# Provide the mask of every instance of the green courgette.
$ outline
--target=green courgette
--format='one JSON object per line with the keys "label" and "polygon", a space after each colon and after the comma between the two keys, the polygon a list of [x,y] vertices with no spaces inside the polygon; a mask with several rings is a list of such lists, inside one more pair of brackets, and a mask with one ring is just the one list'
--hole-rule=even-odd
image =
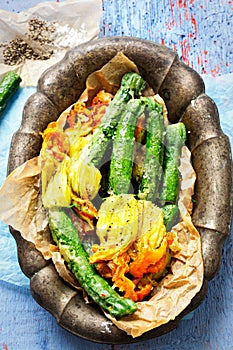
{"label": "green courgette", "polygon": [[134,99],[129,101],[125,107],[125,112],[123,113],[116,130],[116,134],[113,143],[113,147],[110,166],[109,181],[109,187],[111,191],[115,194],[121,194],[128,193],[130,187],[132,171],[133,161],[134,132],[135,130],[137,119],[143,112],[144,108],[140,100],[141,99]]}
{"label": "green courgette", "polygon": [[82,287],[91,298],[100,306],[112,315],[116,317],[121,317],[135,312],[137,308],[136,303],[130,299],[121,297],[107,282],[106,280],[99,275],[94,266],[90,264],[88,255],[83,246],[75,228],[69,216],[64,211],[57,208],[58,209],[49,210],[49,225],[52,236],[58,246],[60,251],[70,270],[75,276]]}
{"label": "green courgette", "polygon": [[184,146],[186,141],[186,130],[185,126],[181,121],[175,124],[171,124],[166,127],[165,144],[165,150],[163,172],[164,170],[163,179],[163,184],[161,194],[161,201],[164,203],[171,203],[175,204],[177,200],[178,196],[179,186],[179,170],[178,170],[180,159],[182,146]]}
{"label": "green courgette", "polygon": [[175,204],[165,204],[162,208],[163,213],[164,217],[164,222],[167,231],[170,231],[173,226],[178,223],[180,215],[179,209],[177,205]]}
{"label": "green courgette", "polygon": [[146,154],[144,163],[143,176],[139,188],[139,193],[138,195],[140,199],[149,200],[155,202],[159,199],[160,195],[160,187],[163,171],[164,141],[164,119],[162,111],[163,111],[162,106],[153,100],[149,98],[141,98],[142,102],[145,104],[146,108],[145,115],[146,113],[146,127],[147,131],[146,136]]}
{"label": "green courgette", "polygon": [[10,71],[6,73],[0,83],[0,115],[6,107],[7,104],[9,100],[19,87],[20,83],[22,80],[20,76],[15,72],[14,71]]}
{"label": "green courgette", "polygon": [[111,140],[114,134],[117,125],[125,109],[125,105],[130,99],[135,98],[140,95],[141,91],[145,88],[145,82],[139,74],[132,72],[128,72],[123,76],[120,87],[116,93],[114,97],[110,103],[102,120],[100,124],[94,133],[91,141],[86,150],[84,150],[87,161],[91,163],[98,168],[104,163],[103,157],[108,149],[110,148]]}

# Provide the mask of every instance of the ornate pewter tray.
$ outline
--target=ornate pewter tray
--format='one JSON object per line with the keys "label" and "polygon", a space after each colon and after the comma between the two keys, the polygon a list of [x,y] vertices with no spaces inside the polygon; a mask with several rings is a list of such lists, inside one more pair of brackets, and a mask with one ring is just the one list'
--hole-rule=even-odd
{"label": "ornate pewter tray", "polygon": [[[181,62],[175,52],[163,46],[149,41],[127,37],[110,37],[89,42],[75,48],[68,52],[63,60],[46,71],[39,80],[37,92],[28,99],[24,108],[22,122],[20,128],[13,136],[11,146],[8,165],[8,174],[24,162],[39,154],[42,141],[39,132],[44,130],[49,122],[56,120],[62,111],[76,101],[84,89],[87,76],[94,71],[99,69],[120,51],[130,58],[137,66],[142,76],[150,85],[164,99],[168,109],[168,116],[171,122],[177,122],[181,117],[189,132],[188,144],[192,154],[193,166],[197,175],[195,190],[195,204],[192,219],[201,236],[204,265],[204,281],[200,292],[195,296],[190,304],[175,320],[146,333],[138,338],[134,339],[108,322],[104,315],[95,304],[85,304],[81,294],[68,285],[60,278],[55,270],[51,261],[46,261],[32,243],[26,242],[16,230],[9,228],[17,243],[19,263],[24,274],[30,278],[31,293],[36,301],[43,307],[53,314],[59,325],[74,334],[92,341],[111,344],[128,343],[145,340],[162,335],[177,327],[179,321],[183,316],[196,308],[202,301],[206,295],[208,281],[216,275],[221,263],[222,248],[225,238],[229,235],[232,215],[230,197],[232,183],[231,176],[231,151],[228,137],[221,130],[218,111],[213,101],[205,93],[204,83],[199,75],[193,70]],[[106,331],[106,321],[108,325]]]}

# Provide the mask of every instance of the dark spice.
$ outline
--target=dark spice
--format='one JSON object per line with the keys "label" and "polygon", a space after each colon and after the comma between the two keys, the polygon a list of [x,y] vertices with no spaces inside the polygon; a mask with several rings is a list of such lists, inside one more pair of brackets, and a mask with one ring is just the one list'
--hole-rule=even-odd
{"label": "dark spice", "polygon": [[19,64],[23,62],[27,59],[34,60],[45,60],[50,58],[53,53],[50,45],[52,42],[51,35],[55,30],[54,25],[46,22],[35,17],[31,19],[28,23],[28,32],[21,37],[17,37],[9,42],[7,43],[1,43],[0,46],[3,47],[3,55],[4,63],[8,65],[14,65]]}

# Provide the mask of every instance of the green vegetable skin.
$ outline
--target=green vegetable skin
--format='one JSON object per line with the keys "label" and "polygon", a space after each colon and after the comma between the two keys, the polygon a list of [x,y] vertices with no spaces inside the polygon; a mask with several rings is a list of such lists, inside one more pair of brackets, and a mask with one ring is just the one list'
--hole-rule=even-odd
{"label": "green vegetable skin", "polygon": [[88,161],[98,168],[100,167],[102,159],[109,146],[117,125],[125,108],[125,104],[131,99],[137,97],[140,93],[145,87],[145,82],[139,74],[131,72],[128,72],[123,76],[120,88],[119,89],[110,103],[103,118],[100,125],[94,134],[89,146],[88,145],[87,157]]}
{"label": "green vegetable skin", "polygon": [[120,317],[131,314],[136,311],[137,307],[135,303],[130,299],[121,297],[107,282],[106,280],[97,273],[94,266],[89,263],[88,256],[80,240],[73,224],[68,215],[64,211],[57,209],[49,210],[49,226],[54,240],[57,244],[62,255],[67,263],[69,268],[85,291],[96,303],[115,317]]}
{"label": "green vegetable skin", "polygon": [[146,143],[146,156],[145,158],[143,175],[139,189],[139,193],[138,195],[140,199],[149,200],[156,202],[160,197],[160,193],[159,193],[163,170],[164,142],[164,118],[162,112],[162,106],[158,104],[154,101],[148,98],[141,98],[146,107],[147,114],[147,119],[146,126],[147,130]]}
{"label": "green vegetable skin", "polygon": [[178,206],[175,204],[165,204],[162,208],[163,213],[164,217],[164,222],[167,231],[170,231],[174,225],[178,222],[180,214]]}
{"label": "green vegetable skin", "polygon": [[129,101],[125,107],[125,113],[123,113],[120,121],[118,125],[116,130],[116,134],[113,143],[113,148],[110,166],[109,183],[110,188],[114,194],[121,194],[128,193],[130,186],[132,170],[133,149],[134,143],[134,133],[136,125],[137,119],[143,112],[144,108],[141,103],[140,99],[134,99]]}
{"label": "green vegetable skin", "polygon": [[171,203],[175,204],[177,200],[178,196],[178,192],[179,174],[178,168],[181,154],[181,148],[185,145],[186,137],[186,130],[185,125],[181,122],[175,124],[171,124],[166,127],[165,144],[164,169],[163,185],[161,195],[161,201],[165,203]]}
{"label": "green vegetable skin", "polygon": [[16,91],[18,89],[19,85],[22,80],[20,76],[15,72],[14,71],[10,71],[6,73],[0,83],[0,114],[2,113],[6,106],[8,102],[11,97]]}

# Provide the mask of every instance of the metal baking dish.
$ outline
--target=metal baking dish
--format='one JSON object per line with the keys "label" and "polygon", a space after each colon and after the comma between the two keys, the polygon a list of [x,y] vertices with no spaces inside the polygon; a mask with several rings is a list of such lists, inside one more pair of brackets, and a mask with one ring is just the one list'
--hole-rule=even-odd
{"label": "metal baking dish", "polygon": [[141,76],[146,80],[156,93],[160,94],[167,106],[169,120],[174,123],[181,119],[185,124],[188,131],[188,143],[192,156],[192,163],[197,175],[197,179],[195,187],[195,202],[192,219],[201,236],[204,265],[204,281],[201,290],[193,299],[187,308],[174,320],[142,335],[141,337],[134,339],[107,321],[104,315],[95,304],[85,304],[81,294],[65,283],[58,275],[51,261],[46,261],[32,243],[26,242],[16,230],[9,228],[17,243],[19,263],[24,274],[30,278],[31,294],[39,304],[53,314],[59,325],[74,334],[92,341],[111,344],[128,343],[145,340],[162,335],[177,327],[179,322],[182,317],[196,308],[206,296],[208,281],[216,275],[221,264],[222,248],[225,238],[229,235],[232,216],[231,199],[232,181],[231,177],[232,163],[230,144],[228,138],[221,129],[217,107],[213,101],[205,93],[205,87],[202,79],[195,71],[181,62],[175,52],[165,47],[150,41],[128,37],[108,37],[83,44],[69,51],[63,60],[46,71],[39,80],[37,91],[28,100],[24,108],[21,126],[13,136],[10,151],[8,166],[8,174],[24,162],[39,154],[42,141],[39,132],[44,130],[49,122],[56,120],[62,111],[76,101],[84,89],[87,76],[94,71],[99,69],[120,51],[137,64]]}

